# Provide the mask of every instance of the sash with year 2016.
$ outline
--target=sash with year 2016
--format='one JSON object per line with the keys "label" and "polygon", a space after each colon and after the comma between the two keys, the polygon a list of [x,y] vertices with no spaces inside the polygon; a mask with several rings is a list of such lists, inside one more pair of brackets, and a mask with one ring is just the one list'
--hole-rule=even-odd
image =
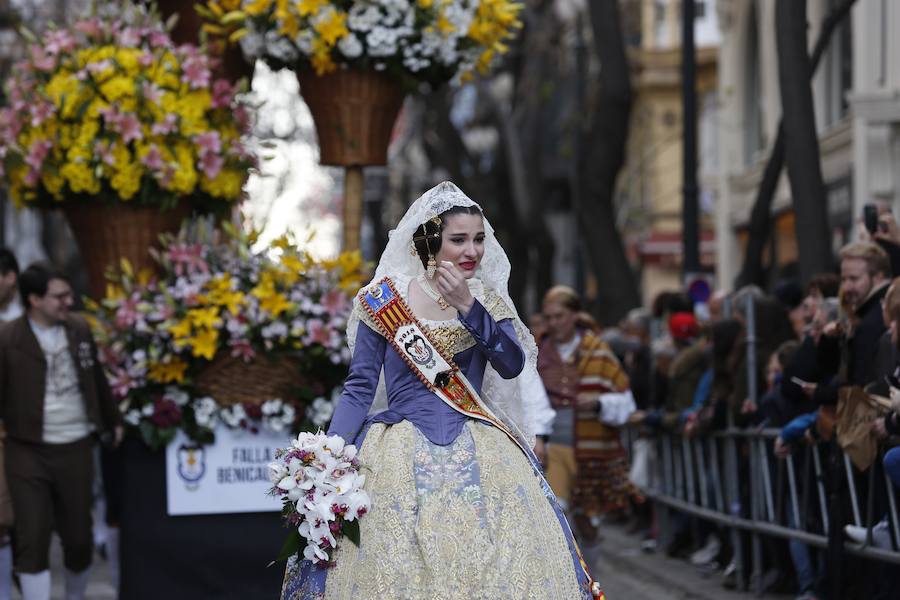
{"label": "sash with year 2016", "polygon": [[[383,335],[422,382],[445,403],[458,412],[494,426],[501,430],[518,446],[531,461],[535,460],[532,452],[512,432],[508,427],[487,408],[474,388],[449,355],[435,344],[429,332],[423,328],[406,303],[397,292],[390,278],[386,277],[360,294],[361,304],[373,319]],[[580,565],[588,579],[592,595],[599,600],[604,598],[597,583],[592,578],[577,543],[569,530]],[[543,479],[543,475],[537,470],[537,475]]]}

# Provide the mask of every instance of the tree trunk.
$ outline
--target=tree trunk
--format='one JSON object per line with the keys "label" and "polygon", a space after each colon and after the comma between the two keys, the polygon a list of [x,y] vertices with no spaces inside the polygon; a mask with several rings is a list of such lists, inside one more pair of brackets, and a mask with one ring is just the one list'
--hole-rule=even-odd
{"label": "tree trunk", "polygon": [[810,82],[812,71],[807,45],[806,0],[776,2],[776,34],[787,166],[796,223],[795,229],[799,253],[800,278],[805,281],[819,273],[828,271],[833,267],[830,228],[828,219],[825,187],[822,174],[814,111],[813,97]]}
{"label": "tree trunk", "polygon": [[583,144],[584,151],[578,165],[576,212],[582,239],[598,283],[596,313],[603,324],[612,324],[622,318],[628,310],[641,304],[635,276],[628,262],[620,234],[616,227],[614,204],[614,193],[617,174],[624,163],[632,98],[629,67],[625,50],[618,4],[617,0],[593,0],[590,4],[590,13],[595,49],[601,65],[598,87],[592,110],[592,122]]}
{"label": "tree trunk", "polygon": [[[785,154],[783,119],[779,124],[777,135],[767,162],[751,214],[748,235],[748,241],[742,269],[735,283],[736,289],[751,284],[766,287],[766,270],[763,264],[763,252],[771,233],[771,206],[784,162]],[[811,75],[815,72],[835,30],[848,14],[856,0],[844,0],[841,4],[835,7],[824,20],[811,58]]]}

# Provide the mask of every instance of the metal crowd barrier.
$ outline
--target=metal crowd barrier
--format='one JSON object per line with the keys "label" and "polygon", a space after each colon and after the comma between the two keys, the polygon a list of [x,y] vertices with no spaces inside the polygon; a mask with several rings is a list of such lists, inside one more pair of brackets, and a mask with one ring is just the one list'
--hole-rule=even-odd
{"label": "metal crowd barrier", "polygon": [[[670,511],[676,511],[720,525],[730,533],[737,570],[738,588],[747,589],[747,562],[741,536],[749,534],[751,554],[749,562],[750,586],[757,594],[762,594],[763,564],[762,539],[766,536],[778,537],[825,549],[829,547],[829,509],[833,501],[826,487],[826,477],[840,477],[850,496],[853,524],[869,528],[864,544],[855,544],[838,531],[845,552],[876,560],[900,564],[900,525],[897,508],[897,493],[882,466],[883,450],[870,470],[863,474],[855,472],[850,460],[835,444],[798,445],[790,456],[782,460],[774,455],[773,442],[780,432],[776,429],[748,430],[731,428],[703,437],[687,437],[665,432],[653,438],[655,451],[650,453],[650,482],[642,492],[657,505],[660,544],[671,539]],[[889,523],[893,550],[886,550],[872,545],[872,526],[883,515],[873,513],[876,477],[883,478],[886,485]],[[625,442],[630,454],[639,433],[637,429],[625,428]],[[865,480],[866,492],[862,497],[856,483]]]}

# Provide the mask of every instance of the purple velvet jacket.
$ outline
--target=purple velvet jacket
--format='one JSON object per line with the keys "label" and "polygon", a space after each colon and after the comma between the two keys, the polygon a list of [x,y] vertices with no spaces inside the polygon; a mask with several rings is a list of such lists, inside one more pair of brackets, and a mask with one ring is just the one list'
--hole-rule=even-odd
{"label": "purple velvet jacket", "polygon": [[[468,418],[450,407],[426,387],[384,338],[360,321],[357,332],[355,351],[341,397],[338,402],[328,433],[340,435],[347,441],[361,445],[369,424],[373,422],[395,424],[405,419],[411,422],[435,445],[448,445],[456,439]],[[509,379],[518,375],[524,367],[525,355],[518,342],[512,322],[508,318],[497,322],[477,300],[468,314],[457,317],[473,337],[476,345],[454,355],[453,359],[479,393],[488,360],[501,377]],[[388,410],[369,416],[369,412],[383,366],[388,402]]]}

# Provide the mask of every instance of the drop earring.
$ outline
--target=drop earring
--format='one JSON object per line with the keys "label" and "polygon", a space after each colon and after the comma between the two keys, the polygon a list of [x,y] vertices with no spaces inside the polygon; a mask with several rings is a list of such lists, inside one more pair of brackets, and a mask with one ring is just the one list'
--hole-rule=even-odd
{"label": "drop earring", "polygon": [[428,279],[432,279],[436,271],[436,261],[434,255],[429,254],[426,270],[426,274]]}

